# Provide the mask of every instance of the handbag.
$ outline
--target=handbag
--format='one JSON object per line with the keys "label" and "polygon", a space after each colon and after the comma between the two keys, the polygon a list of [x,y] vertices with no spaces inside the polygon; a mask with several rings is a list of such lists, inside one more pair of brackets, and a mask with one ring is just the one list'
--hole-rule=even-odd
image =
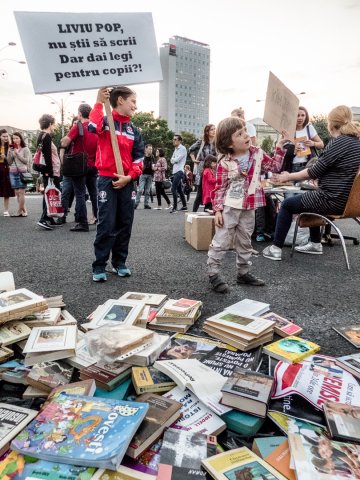
{"label": "handbag", "polygon": [[[64,154],[63,163],[63,168],[62,168],[64,176],[73,177],[82,176],[86,175],[87,171],[88,156],[86,152],[84,151],[83,152]],[[85,151],[84,144],[84,134],[82,122],[78,122],[79,135],[82,139],[83,150]]]}
{"label": "handbag", "polygon": [[162,185],[164,189],[168,189],[171,188],[172,184],[170,180],[168,179],[166,179],[162,181]]}
{"label": "handbag", "polygon": [[33,183],[34,180],[32,174],[30,172],[26,171],[24,172],[19,172],[20,179],[23,183],[27,184],[28,183]]}
{"label": "handbag", "polygon": [[32,167],[34,171],[41,173],[46,173],[47,169],[47,167],[45,159],[42,150],[42,143],[43,139],[46,134],[44,134],[41,139],[36,151],[33,157],[33,162]]}

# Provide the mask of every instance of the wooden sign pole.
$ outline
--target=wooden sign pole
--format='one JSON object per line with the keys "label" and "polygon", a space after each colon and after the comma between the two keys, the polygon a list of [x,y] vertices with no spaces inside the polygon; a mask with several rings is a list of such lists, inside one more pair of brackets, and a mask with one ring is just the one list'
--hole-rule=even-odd
{"label": "wooden sign pole", "polygon": [[116,137],[114,121],[112,116],[112,112],[110,104],[109,99],[105,99],[105,111],[107,116],[109,128],[110,130],[111,142],[116,164],[117,173],[120,175],[124,175],[124,173],[121,156],[118,142]]}

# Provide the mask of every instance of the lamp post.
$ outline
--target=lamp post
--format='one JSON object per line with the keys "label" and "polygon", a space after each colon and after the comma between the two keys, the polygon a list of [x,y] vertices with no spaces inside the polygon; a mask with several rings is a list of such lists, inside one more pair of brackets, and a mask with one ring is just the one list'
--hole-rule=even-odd
{"label": "lamp post", "polygon": [[[15,62],[21,64],[26,64],[26,62],[22,60],[18,60],[10,58],[2,58],[1,60],[0,58],[0,62],[6,61],[10,61]],[[0,48],[0,52],[7,48],[11,46],[16,46],[16,43],[14,42],[8,42],[7,44],[1,47]],[[1,71],[0,69],[0,78],[2,79],[6,79],[7,77],[7,71],[2,69]]]}
{"label": "lamp post", "polygon": [[51,99],[51,103],[56,105],[59,109],[60,114],[61,118],[61,126],[62,138],[64,135],[64,130],[65,110],[66,106],[70,97],[70,96],[74,95],[74,92],[69,92],[67,96],[64,98],[59,99],[61,100],[57,100],[49,95],[44,94],[42,95]]}
{"label": "lamp post", "polygon": [[8,42],[8,43],[0,48],[0,52],[5,49],[9,47],[10,46],[16,46],[16,43],[14,42]]}

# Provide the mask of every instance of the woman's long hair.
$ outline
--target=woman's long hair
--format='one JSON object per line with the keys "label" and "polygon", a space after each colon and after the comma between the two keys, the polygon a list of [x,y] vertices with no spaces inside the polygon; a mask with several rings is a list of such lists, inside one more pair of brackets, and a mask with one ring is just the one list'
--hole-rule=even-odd
{"label": "woman's long hair", "polygon": [[209,134],[210,129],[215,126],[212,124],[208,124],[204,127],[203,138],[204,142],[206,143],[210,143]]}

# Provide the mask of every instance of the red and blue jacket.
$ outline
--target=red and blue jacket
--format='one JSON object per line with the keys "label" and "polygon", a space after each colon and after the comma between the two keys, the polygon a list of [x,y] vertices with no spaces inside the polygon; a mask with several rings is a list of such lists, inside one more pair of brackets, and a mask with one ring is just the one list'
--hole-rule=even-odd
{"label": "red and blue jacket", "polygon": [[[113,109],[112,114],[114,121],[116,134],[119,146],[124,171],[124,175],[130,175],[134,180],[141,175],[144,155],[144,143],[139,129],[132,124],[129,117],[121,115]],[[111,142],[109,123],[106,116],[104,116],[102,103],[96,103],[94,107],[90,112],[88,130],[98,135],[98,146],[96,156],[96,166],[100,176],[106,176],[113,177],[117,170]]]}

